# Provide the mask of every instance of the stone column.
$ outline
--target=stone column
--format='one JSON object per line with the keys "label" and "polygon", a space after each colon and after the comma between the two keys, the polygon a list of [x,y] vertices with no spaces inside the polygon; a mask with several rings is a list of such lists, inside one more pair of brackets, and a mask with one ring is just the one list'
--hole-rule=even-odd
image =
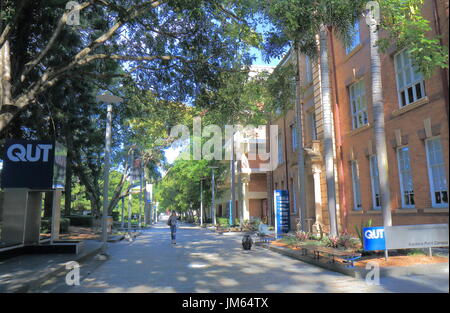
{"label": "stone column", "polygon": [[318,232],[319,230],[319,225],[322,225],[322,208],[321,187],[320,177],[321,173],[321,166],[318,164],[313,164],[312,167],[313,178],[314,184],[314,192],[315,214],[315,222],[313,226],[313,229]]}

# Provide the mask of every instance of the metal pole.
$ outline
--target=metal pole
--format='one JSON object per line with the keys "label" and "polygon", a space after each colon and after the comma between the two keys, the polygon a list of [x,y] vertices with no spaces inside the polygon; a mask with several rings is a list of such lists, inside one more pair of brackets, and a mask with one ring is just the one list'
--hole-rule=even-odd
{"label": "metal pole", "polygon": [[200,225],[202,228],[203,224],[203,179],[201,179],[200,198]]}
{"label": "metal pole", "polygon": [[231,143],[231,157],[230,164],[231,180],[230,184],[231,198],[231,206],[230,208],[232,215],[230,222],[230,227],[235,224],[235,220],[238,215],[235,208],[236,204],[235,189],[235,160],[234,141],[234,137],[235,133],[233,130],[233,133]]}
{"label": "metal pole", "polygon": [[214,168],[212,168],[212,208],[211,212],[212,214],[212,218],[213,226],[217,225],[216,224],[215,203],[215,193],[214,188],[215,190],[214,181]]}
{"label": "metal pole", "polygon": [[129,195],[128,208],[128,232],[131,232],[131,215],[132,199],[132,195],[130,191]]}
{"label": "metal pole", "polygon": [[110,167],[111,140],[111,135],[112,113],[112,105],[108,103],[107,108],[107,118],[105,140],[105,152],[104,177],[103,200],[103,205],[102,228],[102,252],[105,252],[106,250],[108,236],[107,229],[108,202],[109,173]]}

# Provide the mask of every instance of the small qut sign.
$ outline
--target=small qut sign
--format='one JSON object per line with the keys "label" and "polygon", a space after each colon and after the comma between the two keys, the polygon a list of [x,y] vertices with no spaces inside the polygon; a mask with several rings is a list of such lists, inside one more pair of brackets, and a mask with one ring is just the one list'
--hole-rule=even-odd
{"label": "small qut sign", "polygon": [[366,227],[368,228],[363,228],[363,234],[364,250],[367,251],[381,250],[385,250],[386,246],[384,230],[384,227]]}

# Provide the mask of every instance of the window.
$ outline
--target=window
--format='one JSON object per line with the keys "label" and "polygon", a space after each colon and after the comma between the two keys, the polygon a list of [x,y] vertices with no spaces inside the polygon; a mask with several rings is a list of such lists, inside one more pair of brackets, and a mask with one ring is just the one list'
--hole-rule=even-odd
{"label": "window", "polygon": [[442,153],[442,149],[440,141],[440,138],[434,138],[426,141],[426,148],[428,168],[429,177],[430,185],[430,189],[433,207],[448,207],[448,187],[446,175],[445,164]]}
{"label": "window", "polygon": [[354,210],[361,210],[362,208],[361,198],[360,193],[360,183],[359,179],[358,166],[356,161],[351,161],[352,179],[353,186]]}
{"label": "window", "polygon": [[365,89],[364,81],[360,81],[349,86],[350,98],[350,102],[352,117],[352,123],[353,129],[359,128],[367,124],[368,120],[366,100]]}
{"label": "window", "polygon": [[317,140],[317,135],[316,118],[314,110],[313,112],[308,113],[308,116],[310,131],[311,140]]}
{"label": "window", "polygon": [[296,151],[297,149],[297,129],[295,124],[294,124],[290,126],[291,130],[292,147],[292,151]]}
{"label": "window", "polygon": [[410,164],[409,149],[408,147],[402,147],[397,149],[398,166],[399,170],[400,187],[402,202],[402,208],[414,208],[414,192],[412,176]]}
{"label": "window", "polygon": [[277,143],[278,165],[283,163],[283,147],[282,134],[280,131],[278,134]]}
{"label": "window", "polygon": [[306,55],[305,58],[305,69],[306,79],[306,83],[308,83],[312,82],[313,78],[312,71],[312,65],[310,57]]}
{"label": "window", "polygon": [[371,178],[372,194],[373,210],[377,210],[381,209],[381,201],[380,190],[379,173],[378,168],[377,159],[376,155],[372,155],[371,157],[370,155],[370,172]]}
{"label": "window", "polygon": [[360,28],[359,21],[357,21],[350,32],[350,39],[347,45],[346,46],[346,54],[348,54],[356,48],[360,43]]}
{"label": "window", "polygon": [[395,64],[397,84],[399,104],[401,108],[420,99],[425,97],[424,85],[423,78],[422,74],[412,65],[412,60],[410,54],[406,49],[395,56]]}

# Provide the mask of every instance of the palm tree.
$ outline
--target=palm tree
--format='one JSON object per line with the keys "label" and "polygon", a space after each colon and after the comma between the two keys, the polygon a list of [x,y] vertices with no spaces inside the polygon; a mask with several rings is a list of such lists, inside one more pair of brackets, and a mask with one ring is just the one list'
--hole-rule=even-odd
{"label": "palm tree", "polygon": [[[296,58],[297,58],[296,67],[296,96],[295,110],[296,126],[297,144],[298,178],[299,200],[300,207],[299,209],[300,217],[300,230],[307,231],[305,222],[306,216],[306,194],[305,187],[306,183],[305,174],[304,151],[303,144],[303,133],[302,112],[303,112],[301,84],[300,57],[300,50],[299,43],[297,40],[294,46]],[[294,194],[297,191],[293,190]]]}
{"label": "palm tree", "polygon": [[378,44],[378,22],[373,11],[373,6],[370,13],[366,17],[366,21],[369,26],[371,61],[372,100],[374,124],[374,138],[377,157],[381,198],[381,203],[383,215],[383,222],[384,226],[392,226],[392,224],[390,190],[388,174],[388,165],[384,115],[384,102],[382,92],[381,69],[381,63]]}
{"label": "palm tree", "polygon": [[333,126],[332,128],[333,113],[331,105],[330,75],[328,63],[328,45],[327,40],[328,36],[326,25],[322,24],[319,31],[320,45],[320,64],[321,86],[323,120],[324,144],[324,152],[325,170],[327,190],[327,203],[329,215],[330,227],[330,236],[337,236],[338,232],[336,212],[336,196],[335,181],[334,164],[333,141]]}

